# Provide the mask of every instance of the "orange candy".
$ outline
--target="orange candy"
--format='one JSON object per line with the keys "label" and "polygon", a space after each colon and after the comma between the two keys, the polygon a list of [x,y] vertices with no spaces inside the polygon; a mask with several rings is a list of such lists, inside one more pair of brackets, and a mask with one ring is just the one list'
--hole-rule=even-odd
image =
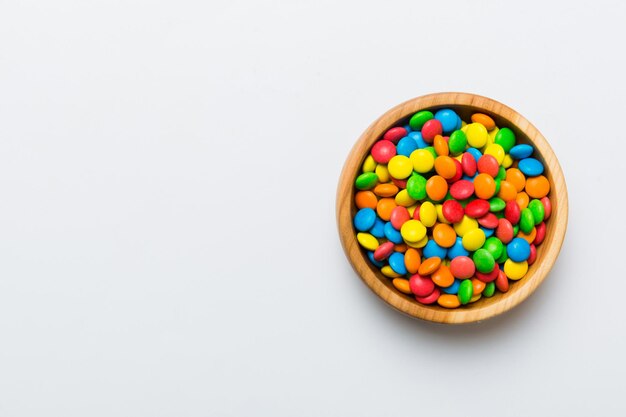
{"label": "orange candy", "polygon": [[511,183],[505,180],[503,180],[500,184],[500,190],[498,194],[498,198],[499,197],[505,201],[508,201],[515,200],[518,194],[515,186]]}
{"label": "orange candy", "polygon": [[377,204],[378,200],[375,194],[371,191],[360,191],[355,194],[355,202],[358,209],[367,208],[376,209]]}
{"label": "orange candy", "polygon": [[530,197],[538,199],[545,197],[550,191],[550,186],[549,182],[545,176],[541,175],[540,176],[528,178],[526,182],[525,190]]}
{"label": "orange candy", "polygon": [[527,193],[522,191],[518,193],[516,197],[516,201],[521,210],[522,210],[528,206],[529,202],[529,197]]}
{"label": "orange candy", "polygon": [[453,228],[449,224],[440,223],[434,226],[432,234],[433,238],[438,245],[442,247],[447,248],[451,247],[455,244],[457,235]]}
{"label": "orange candy", "polygon": [[534,242],[537,232],[536,227],[533,227],[533,228],[529,234],[522,233],[521,229],[518,233],[517,237],[525,239],[529,244],[532,244]]}
{"label": "orange candy", "polygon": [[486,285],[484,282],[475,278],[473,278],[472,281],[473,289],[473,293],[474,295],[481,294],[484,289],[485,289]]}
{"label": "orange candy", "polygon": [[523,173],[519,169],[515,168],[509,168],[506,172],[506,176],[505,180],[515,186],[517,192],[521,192],[524,188],[526,183],[526,179]]}
{"label": "orange candy", "polygon": [[418,270],[419,275],[425,276],[431,274],[439,268],[441,264],[441,259],[438,257],[432,257],[423,261],[420,266]]}
{"label": "orange candy", "polygon": [[471,121],[475,123],[479,123],[483,125],[487,130],[491,130],[495,128],[496,125],[494,120],[489,116],[485,114],[480,113],[476,113],[471,116]]}
{"label": "orange candy", "polygon": [[412,274],[416,274],[421,264],[421,254],[417,249],[413,248],[408,248],[405,253],[404,259],[406,268],[408,272]]}
{"label": "orange candy", "polygon": [[439,175],[445,179],[449,179],[453,178],[456,174],[457,170],[457,166],[452,158],[446,155],[441,155],[443,156],[439,156],[435,159],[434,166],[435,170]]}
{"label": "orange candy", "polygon": [[408,247],[406,244],[402,243],[403,244],[396,244],[394,247],[394,249],[396,252],[405,253]]}
{"label": "orange candy", "polygon": [[429,198],[436,201],[442,200],[445,198],[448,191],[448,184],[442,176],[434,175],[427,180],[426,187],[426,192]]}
{"label": "orange candy", "polygon": [[494,195],[496,187],[495,180],[489,175],[484,173],[480,173],[475,177],[474,182],[475,193],[478,198],[483,199],[489,199]]}
{"label": "orange candy", "polygon": [[431,276],[432,281],[437,285],[441,287],[447,287],[451,286],[454,282],[454,277],[450,271],[449,267],[445,265],[441,265]]}
{"label": "orange candy", "polygon": [[458,295],[450,294],[441,294],[437,301],[439,305],[445,308],[456,308],[460,306],[460,302],[457,296]]}
{"label": "orange candy", "polygon": [[385,221],[389,221],[391,216],[392,210],[397,206],[393,198],[383,198],[378,201],[376,208],[376,212],[381,219]]}
{"label": "orange candy", "polygon": [[438,136],[435,136],[433,144],[436,154],[442,156],[448,156],[449,152],[448,142],[440,135],[436,135]]}
{"label": "orange candy", "polygon": [[398,193],[399,189],[397,186],[391,183],[386,183],[388,184],[378,184],[373,190],[373,192],[377,195],[381,197],[392,197],[396,195]]}
{"label": "orange candy", "polygon": [[392,280],[392,283],[396,289],[398,289],[400,292],[411,295],[412,293],[410,289],[409,282],[407,279],[400,278],[396,278]]}

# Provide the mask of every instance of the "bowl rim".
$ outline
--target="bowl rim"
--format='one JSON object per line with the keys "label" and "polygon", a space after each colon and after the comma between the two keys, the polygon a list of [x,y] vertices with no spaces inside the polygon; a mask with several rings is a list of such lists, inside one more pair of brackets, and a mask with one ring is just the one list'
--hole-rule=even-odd
{"label": "bowl rim", "polygon": [[[358,276],[375,294],[393,308],[411,317],[434,322],[452,324],[469,323],[489,319],[510,310],[529,297],[545,279],[552,268],[560,252],[566,233],[568,218],[568,200],[567,189],[563,173],[557,158],[546,139],[535,126],[515,110],[493,99],[471,93],[453,92],[443,92],[424,95],[410,99],[388,110],[375,120],[361,135],[352,148],[342,169],[337,190],[336,205],[336,218],[341,243],[346,256]],[[500,300],[472,307],[446,310],[438,306],[426,306],[410,300],[383,282],[367,261],[363,252],[358,243],[352,226],[353,188],[354,180],[367,151],[384,132],[417,111],[448,107],[465,107],[483,111],[506,121],[524,134],[534,146],[546,166],[546,174],[551,186],[550,194],[553,210],[550,218],[549,231],[542,249],[541,257],[531,266],[534,270],[523,278],[516,289],[500,295]]]}

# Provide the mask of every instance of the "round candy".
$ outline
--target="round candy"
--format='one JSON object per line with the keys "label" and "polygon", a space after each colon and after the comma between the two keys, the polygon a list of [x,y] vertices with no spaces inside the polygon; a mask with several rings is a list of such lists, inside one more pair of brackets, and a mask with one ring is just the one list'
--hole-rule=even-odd
{"label": "round candy", "polygon": [[431,279],[427,277],[422,276],[418,274],[415,274],[410,277],[409,282],[411,292],[415,295],[419,297],[425,297],[431,294],[435,289],[435,285]]}
{"label": "round candy", "polygon": [[452,197],[458,200],[462,200],[466,199],[470,197],[474,194],[474,185],[471,181],[465,180],[459,180],[450,186],[449,190]]}
{"label": "round candy", "polygon": [[530,197],[540,199],[546,196],[550,190],[550,186],[549,182],[545,176],[539,175],[540,176],[529,178],[527,179],[525,189],[527,193]]}
{"label": "round candy", "polygon": [[485,216],[489,212],[490,206],[489,202],[485,200],[478,199],[472,201],[466,205],[465,210],[465,214],[470,217],[475,218],[479,218]]}
{"label": "round candy", "polygon": [[433,200],[438,201],[444,199],[448,191],[448,185],[444,178],[437,175],[433,175],[427,180],[426,187],[426,192],[429,198]]}
{"label": "round candy", "polygon": [[389,160],[388,167],[389,174],[398,179],[404,179],[409,177],[413,171],[413,165],[409,157],[402,155],[396,155]]}
{"label": "round candy", "polygon": [[426,236],[426,228],[420,221],[416,220],[409,220],[402,225],[400,232],[404,240],[408,242],[418,242]]}
{"label": "round candy", "polygon": [[502,254],[503,249],[504,251],[504,245],[497,237],[493,237],[493,236],[488,238],[483,246],[484,249],[491,253],[494,259],[498,259]]}
{"label": "round candy", "polygon": [[487,142],[488,134],[487,130],[483,124],[477,123],[472,123],[467,125],[466,134],[469,145],[475,148],[480,148],[484,146]]}
{"label": "round candy", "polygon": [[375,237],[368,233],[364,233],[362,232],[357,234],[357,240],[362,247],[368,250],[374,251],[378,248],[379,244],[378,240]]}
{"label": "round candy", "polygon": [[407,274],[407,271],[404,260],[404,254],[397,252],[395,252],[389,256],[389,264],[392,269],[397,273],[401,275]]}
{"label": "round candy", "polygon": [[469,251],[468,251],[463,247],[462,242],[462,238],[458,237],[457,236],[455,244],[452,247],[448,249],[448,253],[447,254],[448,258],[452,260],[460,256],[467,256],[469,255]]}
{"label": "round candy", "polygon": [[498,197],[494,197],[489,200],[490,206],[490,211],[493,212],[498,212],[504,210],[506,204],[505,201]]}
{"label": "round candy", "polygon": [[464,279],[461,283],[459,287],[458,294],[457,294],[460,304],[464,305],[468,303],[472,297],[473,293],[473,288],[472,281],[468,279]]}
{"label": "round candy", "polygon": [[456,174],[456,165],[451,157],[443,155],[439,156],[435,159],[434,166],[435,170],[437,174],[446,179],[452,179]]}
{"label": "round candy", "polygon": [[409,281],[407,279],[399,278],[393,278],[392,283],[397,290],[405,294],[412,294],[410,287]]}
{"label": "round candy", "polygon": [[544,172],[544,167],[541,162],[534,158],[526,158],[519,161],[518,168],[524,175],[533,177],[540,175]]}
{"label": "round candy", "polygon": [[517,159],[521,159],[529,157],[533,152],[533,148],[531,145],[525,144],[522,144],[514,146],[510,149],[509,153],[513,158]]}
{"label": "round candy", "polygon": [[455,281],[454,277],[451,272],[449,267],[445,265],[441,265],[436,271],[432,273],[431,278],[434,283],[438,286],[444,288],[451,286]]}
{"label": "round candy", "polygon": [[422,176],[415,173],[408,178],[406,185],[406,189],[408,194],[412,199],[417,200],[423,200],[426,196],[426,188],[427,180]]}
{"label": "round candy", "polygon": [[408,136],[403,138],[397,143],[396,150],[398,155],[410,156],[412,152],[418,149],[418,145],[414,138]]}
{"label": "round candy", "polygon": [[513,261],[518,262],[525,261],[529,258],[530,254],[530,245],[525,239],[519,238],[514,238],[507,246],[507,254],[509,258]]}
{"label": "round candy", "polygon": [[531,210],[527,208],[521,210],[520,221],[519,220],[520,230],[526,234],[530,233],[535,225],[534,220],[533,214]]}
{"label": "round candy", "polygon": [[376,162],[379,163],[384,164],[388,163],[391,158],[396,155],[396,148],[392,141],[382,139],[376,142],[371,150],[371,154]]}
{"label": "round candy", "polygon": [[435,242],[440,246],[444,248],[448,248],[453,246],[456,241],[456,234],[453,228],[446,224],[440,223],[434,227],[432,234]]}
{"label": "round candy", "polygon": [[366,190],[370,189],[374,187],[378,181],[378,177],[376,173],[370,172],[366,172],[358,176],[355,181],[355,187],[360,190]]}
{"label": "round candy", "polygon": [[390,217],[390,221],[395,229],[400,230],[402,226],[406,221],[410,220],[411,216],[406,208],[401,206],[396,206],[392,211]]}
{"label": "round candy", "polygon": [[443,132],[442,125],[440,121],[435,119],[431,119],[426,122],[422,127],[421,131],[423,139],[428,143],[432,143],[436,135],[441,135]]}
{"label": "round candy", "polygon": [[465,256],[458,256],[451,260],[450,265],[450,270],[453,276],[457,278],[463,279],[470,278],[475,275],[475,265],[473,261],[469,257]]}
{"label": "round candy", "polygon": [[457,113],[450,109],[442,109],[435,112],[434,118],[440,122],[444,133],[449,133],[455,130],[458,120]]}
{"label": "round candy", "polygon": [[534,220],[534,224],[537,225],[544,221],[545,213],[545,208],[541,201],[537,199],[533,199],[528,205],[528,209],[532,212]]}
{"label": "round candy", "polygon": [[488,213],[481,217],[477,219],[477,220],[480,226],[481,226],[488,229],[494,229],[498,226],[499,222],[499,220],[497,216],[493,213]]}
{"label": "round candy", "polygon": [[403,243],[403,239],[401,234],[400,231],[396,230],[391,223],[392,222],[387,222],[384,227],[384,234],[387,239],[392,242],[396,244],[400,244]]}
{"label": "round candy", "polygon": [[424,226],[429,227],[433,226],[437,220],[437,212],[435,207],[433,203],[426,201],[420,206],[419,211],[419,216],[420,220]]}
{"label": "round candy", "polygon": [[436,287],[433,292],[429,295],[424,297],[421,297],[415,296],[415,299],[419,302],[426,305],[432,304],[438,301],[438,299],[440,296],[440,290]]}
{"label": "round candy", "polygon": [[461,163],[464,174],[472,178],[476,173],[477,167],[475,156],[468,152],[463,153]]}
{"label": "round candy", "polygon": [[413,165],[414,170],[419,173],[426,173],[432,170],[434,166],[435,158],[432,153],[425,149],[417,149],[410,154],[410,159]]}
{"label": "round candy", "polygon": [[[436,240],[429,240],[426,244],[423,249],[423,254],[425,258],[433,258],[444,259],[447,254],[447,250],[443,247],[437,244]],[[426,272],[422,271],[424,275],[428,275]]]}
{"label": "round candy", "polygon": [[390,129],[384,134],[383,139],[386,140],[390,141],[395,144],[396,143],[402,138],[406,136],[408,132],[407,132],[405,128],[401,127],[395,127]]}
{"label": "round candy", "polygon": [[494,178],[498,175],[499,169],[499,164],[495,157],[491,155],[485,154],[478,160],[477,164],[478,172],[483,173],[489,174],[490,176]]}
{"label": "round candy", "polygon": [[495,284],[494,282],[490,282],[486,284],[485,288],[482,293],[483,296],[487,297],[491,297],[494,295],[495,291]]}
{"label": "round candy", "polygon": [[[494,157],[498,165],[502,164],[504,160],[506,154],[504,150],[501,145],[495,144],[491,144],[486,147],[484,152],[486,156],[487,155]],[[504,170],[503,166],[498,168],[503,170]]]}
{"label": "round candy", "polygon": [[425,259],[419,267],[418,274],[425,276],[431,274],[439,268],[441,264],[441,258],[437,257],[432,257]]}
{"label": "round candy", "polygon": [[377,218],[375,222],[373,227],[368,232],[377,238],[381,238],[385,237],[384,232],[384,228],[385,222],[379,218]]}
{"label": "round candy", "polygon": [[495,280],[496,280],[500,270],[496,267],[494,267],[491,272],[476,272],[476,278],[480,280],[485,283],[491,282]]}
{"label": "round candy", "polygon": [[481,229],[477,228],[466,233],[465,234],[462,239],[463,246],[466,250],[471,251],[475,251],[482,247],[485,242],[485,233]]}
{"label": "round candy", "polygon": [[369,208],[363,208],[358,211],[355,216],[353,220],[355,228],[359,231],[363,232],[367,231],[374,226],[376,219],[376,213],[373,209]]}
{"label": "round candy", "polygon": [[458,201],[454,200],[446,200],[442,206],[442,213],[446,220],[452,223],[460,222],[463,218],[464,214],[464,210],[462,206]]}
{"label": "round candy", "polygon": [[510,152],[511,148],[513,148],[515,144],[515,135],[511,129],[505,127],[498,130],[498,132],[496,133],[494,142],[500,145],[506,153]]}
{"label": "round candy", "polygon": [[396,206],[395,199],[391,198],[383,198],[378,201],[376,212],[382,220],[389,221],[391,217],[391,214]]}
{"label": "round candy", "polygon": [[376,261],[382,261],[386,259],[393,253],[394,253],[394,248],[395,246],[393,242],[389,241],[382,244],[374,251],[373,256]]}
{"label": "round candy", "polygon": [[416,130],[421,130],[423,126],[426,122],[430,120],[434,117],[432,112],[428,111],[421,111],[414,114],[411,118],[409,122],[411,129]]}
{"label": "round candy", "polygon": [[533,242],[537,246],[541,244],[545,238],[546,234],[546,226],[544,222],[541,222],[540,224],[536,226],[536,233],[535,238]]}
{"label": "round candy", "polygon": [[495,121],[489,116],[485,114],[481,113],[474,113],[471,117],[471,121],[475,123],[479,123],[483,125],[487,130],[491,130],[495,128],[496,126]]}
{"label": "round candy", "polygon": [[392,197],[396,195],[399,189],[396,185],[387,183],[385,184],[378,184],[378,185],[374,187],[373,191],[377,196],[384,197]]}
{"label": "round candy", "polygon": [[474,182],[475,193],[478,198],[485,199],[489,199],[495,194],[496,190],[496,184],[494,179],[489,174],[481,173],[475,177]]}
{"label": "round candy", "polygon": [[508,258],[504,265],[504,272],[509,279],[514,280],[519,280],[525,275],[528,270],[528,263],[525,261],[520,262],[516,262]]}
{"label": "round candy", "polygon": [[504,211],[504,215],[507,220],[513,225],[515,225],[519,222],[520,218],[520,210],[519,206],[516,201],[510,201],[506,203]]}
{"label": "round candy", "polygon": [[374,209],[376,207],[378,200],[376,196],[373,192],[369,191],[360,191],[355,194],[355,201],[356,207],[360,209],[365,208],[370,208]]}
{"label": "round candy", "polygon": [[459,222],[454,224],[453,226],[458,236],[462,237],[471,230],[478,229],[478,223],[476,220],[464,215],[462,220]]}
{"label": "round candy", "polygon": [[463,153],[465,149],[467,142],[467,138],[465,134],[462,130],[455,130],[450,136],[448,141],[449,151],[452,155],[457,155]]}
{"label": "round candy", "polygon": [[491,254],[485,249],[477,249],[472,258],[475,264],[477,271],[483,273],[489,273],[494,269],[495,265],[495,260]]}
{"label": "round candy", "polygon": [[460,302],[457,296],[452,294],[443,294],[438,297],[437,303],[442,307],[447,308],[453,309],[451,308],[456,308],[460,306]]}
{"label": "round candy", "polygon": [[421,256],[417,249],[413,248],[408,248],[405,254],[404,260],[406,269],[407,269],[408,273],[412,274],[416,274],[421,264]]}
{"label": "round candy", "polygon": [[506,172],[506,178],[505,176],[506,181],[514,185],[518,193],[524,190],[526,179],[523,173],[519,169],[515,168],[509,168]]}

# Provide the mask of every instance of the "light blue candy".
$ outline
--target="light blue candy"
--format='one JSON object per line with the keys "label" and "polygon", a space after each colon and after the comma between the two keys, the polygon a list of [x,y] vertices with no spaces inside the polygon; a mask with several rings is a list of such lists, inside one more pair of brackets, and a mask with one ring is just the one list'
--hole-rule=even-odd
{"label": "light blue candy", "polygon": [[473,182],[475,178],[478,174],[478,172],[476,172],[472,177],[465,175],[462,176],[462,179],[467,180],[473,183]]}
{"label": "light blue candy", "polygon": [[395,252],[390,255],[388,262],[393,271],[399,274],[403,275],[407,274],[407,272],[404,260],[404,254],[399,252]]}
{"label": "light blue candy", "polygon": [[369,231],[370,234],[377,238],[381,238],[385,237],[384,230],[385,222],[379,218],[377,217],[375,222],[373,226]]}
{"label": "light blue candy", "polygon": [[354,225],[357,230],[361,232],[367,231],[373,227],[376,220],[376,213],[373,209],[369,208],[361,208],[356,214],[354,218]]}
{"label": "light blue candy", "polygon": [[534,158],[525,158],[519,161],[518,168],[524,175],[529,176],[536,176],[541,175],[544,171],[544,167],[541,162]]}
{"label": "light blue candy", "polygon": [[381,268],[385,265],[384,262],[379,261],[375,260],[374,255],[375,254],[371,251],[369,251],[368,250],[367,255],[369,259],[376,267]]}
{"label": "light blue candy", "polygon": [[484,231],[485,237],[489,237],[493,235],[494,233],[494,229],[484,228],[486,227],[480,226],[478,227],[482,230]]}
{"label": "light blue candy", "polygon": [[478,149],[471,147],[467,149],[466,152],[470,153],[474,158],[476,162],[484,155]]}
{"label": "light blue candy", "polygon": [[449,133],[455,130],[458,123],[458,116],[453,110],[449,109],[441,109],[436,112],[434,116],[435,119],[441,122],[442,126],[443,133]]}
{"label": "light blue candy", "polygon": [[438,257],[444,259],[447,253],[447,249],[440,246],[433,240],[429,240],[423,249],[423,255],[425,258]]}
{"label": "light blue candy", "polygon": [[412,152],[418,148],[416,140],[408,136],[404,137],[404,138],[400,139],[396,147],[397,151],[397,154],[402,155],[409,157]]}
{"label": "light blue candy", "polygon": [[417,145],[418,149],[423,149],[429,146],[429,144],[425,142],[422,136],[421,132],[416,131],[412,131],[408,136],[414,139]]}
{"label": "light blue candy", "polygon": [[448,294],[457,294],[461,281],[461,280],[455,278],[455,279],[452,285],[446,288],[443,288],[443,292],[444,292]]}
{"label": "light blue candy", "polygon": [[457,117],[457,124],[455,128],[455,130],[460,130],[462,127],[462,120],[458,115]]}
{"label": "light blue candy", "polygon": [[412,130],[409,124],[408,124],[404,126],[404,130],[405,129],[407,133],[411,132]]}
{"label": "light blue candy", "polygon": [[456,257],[461,256],[469,256],[469,252],[463,247],[462,242],[462,238],[458,237],[457,237],[454,245],[448,249],[447,254],[448,258],[453,259]]}
{"label": "light blue candy", "polygon": [[396,244],[398,244],[403,243],[403,239],[401,235],[400,231],[396,230],[392,225],[391,222],[387,222],[384,227],[384,234],[387,239],[392,242]]}
{"label": "light blue candy", "polygon": [[531,145],[525,144],[520,144],[511,148],[509,152],[512,158],[519,159],[521,159],[529,157],[533,152],[533,148]]}
{"label": "light blue candy", "polygon": [[506,248],[508,257],[515,262],[519,262],[524,261],[528,259],[530,255],[530,245],[525,239],[521,238],[514,238],[507,244]]}

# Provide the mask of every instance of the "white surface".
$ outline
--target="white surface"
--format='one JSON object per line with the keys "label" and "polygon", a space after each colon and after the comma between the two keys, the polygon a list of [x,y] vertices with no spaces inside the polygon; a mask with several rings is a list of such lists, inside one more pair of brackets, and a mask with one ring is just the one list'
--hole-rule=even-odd
{"label": "white surface", "polygon": [[[626,6],[621,2],[471,2],[308,2],[0,1],[0,416],[394,416],[435,415],[483,416],[624,415],[623,381],[626,376],[624,322],[623,216],[624,138]],[[340,248],[334,221],[334,195],[340,170],[351,145],[372,120],[404,99],[436,91],[468,91],[498,99],[521,112],[545,134],[561,160],[570,194],[570,228],[560,258],[549,279],[530,299],[511,313],[476,326],[448,327],[413,321],[387,308],[355,277]]]}

